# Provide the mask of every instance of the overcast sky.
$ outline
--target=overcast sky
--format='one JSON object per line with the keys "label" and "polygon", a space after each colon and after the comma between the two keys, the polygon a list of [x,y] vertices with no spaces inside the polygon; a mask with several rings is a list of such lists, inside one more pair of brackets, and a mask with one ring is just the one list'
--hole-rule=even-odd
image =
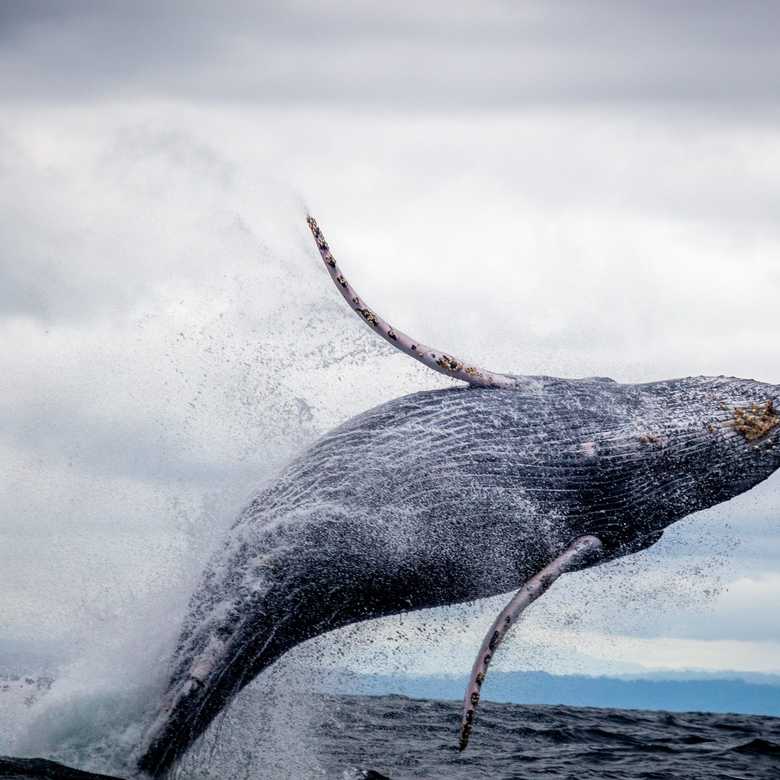
{"label": "overcast sky", "polygon": [[[310,3],[4,2],[0,5],[0,481],[0,630],[7,639],[55,646],[72,656],[135,637],[172,635],[194,578],[234,512],[284,461],[338,422],[398,394],[449,383],[377,342],[343,305],[313,250],[303,217],[312,210],[357,290],[389,320],[430,344],[466,355],[495,370],[640,381],[690,374],[734,374],[780,384],[780,49],[780,5],[764,2]],[[780,670],[780,482],[776,477],[748,495],[680,524],[648,555],[560,581],[502,653],[502,667],[605,672],[644,667]],[[498,601],[404,621],[362,628],[350,662],[357,668],[466,671]],[[386,641],[368,646],[359,638],[378,633]]]}

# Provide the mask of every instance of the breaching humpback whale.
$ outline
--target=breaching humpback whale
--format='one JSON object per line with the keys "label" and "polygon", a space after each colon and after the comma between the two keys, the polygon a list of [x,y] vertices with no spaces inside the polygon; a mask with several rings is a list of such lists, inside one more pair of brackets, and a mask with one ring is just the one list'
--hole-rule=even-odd
{"label": "breaching humpback whale", "polygon": [[155,778],[165,773],[243,686],[294,646],[314,636],[366,619],[517,591],[488,632],[477,654],[464,702],[459,748],[467,747],[481,690],[492,655],[523,609],[565,572],[595,565],[650,547],[671,523],[749,490],[780,468],[780,386],[729,377],[693,377],[641,384],[621,384],[605,378],[570,379],[502,374],[489,371],[427,346],[391,326],[356,293],[343,274],[314,218],[307,219],[325,266],[343,297],[371,329],[411,357],[466,385],[405,395],[354,417],[318,440],[242,511],[193,596],[175,654],[168,688],[138,752],[138,769]]}

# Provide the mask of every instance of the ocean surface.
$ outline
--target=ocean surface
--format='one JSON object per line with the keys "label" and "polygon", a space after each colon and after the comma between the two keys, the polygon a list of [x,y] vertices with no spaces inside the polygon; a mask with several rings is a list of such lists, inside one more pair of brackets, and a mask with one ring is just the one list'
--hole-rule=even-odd
{"label": "ocean surface", "polygon": [[[170,780],[402,780],[414,778],[518,780],[528,778],[592,780],[654,780],[688,778],[695,780],[759,780],[780,777],[780,718],[751,715],[692,713],[482,702],[469,748],[462,754],[456,748],[461,705],[454,701],[423,700],[394,695],[374,696],[312,694],[302,699],[296,696],[286,699],[295,709],[286,712],[278,710],[272,699],[249,698],[211,731],[210,738],[199,742],[172,771]],[[73,742],[60,735],[48,750],[21,751],[26,755],[62,762],[65,766],[127,778],[133,773],[126,763],[130,751],[121,746],[121,726],[103,742],[77,723],[75,731],[86,739]],[[0,760],[0,777],[75,779],[77,775],[33,761],[22,775],[12,771],[14,762]],[[276,712],[277,729],[272,726],[272,712]]]}
{"label": "ocean surface", "polygon": [[687,713],[482,703],[470,746],[462,755],[455,748],[461,706],[455,702],[416,700],[395,696],[373,697],[338,697],[331,697],[331,717],[321,728],[321,754],[324,776],[348,780],[367,777],[400,780],[408,778],[491,778],[495,780],[518,780],[526,778],[600,778],[658,780],[664,778],[739,779],[780,778],[780,718],[758,716]]}

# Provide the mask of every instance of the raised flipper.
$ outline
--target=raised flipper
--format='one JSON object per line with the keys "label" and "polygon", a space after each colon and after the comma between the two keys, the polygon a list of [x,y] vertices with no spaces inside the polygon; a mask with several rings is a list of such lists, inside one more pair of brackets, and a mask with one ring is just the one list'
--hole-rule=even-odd
{"label": "raised flipper", "polygon": [[307,221],[325,265],[338,290],[353,310],[361,316],[365,322],[383,338],[399,350],[434,370],[476,386],[500,388],[510,388],[517,386],[517,380],[513,377],[479,368],[465,363],[449,354],[425,345],[390,325],[378,314],[367,306],[352,287],[338,267],[329,247],[315,219],[309,215]]}
{"label": "raised flipper", "polygon": [[472,731],[482,685],[485,679],[489,665],[497,648],[523,611],[549,588],[560,575],[580,564],[590,556],[600,556],[603,548],[601,541],[596,536],[584,536],[578,538],[559,556],[525,583],[496,618],[485,636],[474,664],[464,698],[463,715],[461,723],[459,748],[462,752],[467,746]]}
{"label": "raised flipper", "polygon": [[35,758],[14,758],[0,755],[0,778],[7,780],[122,780],[116,777],[77,770],[50,760]]}

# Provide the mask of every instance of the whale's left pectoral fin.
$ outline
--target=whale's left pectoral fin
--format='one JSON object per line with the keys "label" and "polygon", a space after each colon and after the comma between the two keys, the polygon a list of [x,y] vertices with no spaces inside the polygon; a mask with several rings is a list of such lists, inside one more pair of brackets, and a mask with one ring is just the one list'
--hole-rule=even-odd
{"label": "whale's left pectoral fin", "polygon": [[596,536],[580,536],[562,553],[524,584],[493,622],[483,641],[473,667],[464,699],[463,714],[461,723],[459,749],[464,751],[470,738],[479,701],[481,688],[487,674],[488,668],[497,648],[525,609],[547,590],[560,575],[592,559],[601,558],[603,551],[602,543]]}

